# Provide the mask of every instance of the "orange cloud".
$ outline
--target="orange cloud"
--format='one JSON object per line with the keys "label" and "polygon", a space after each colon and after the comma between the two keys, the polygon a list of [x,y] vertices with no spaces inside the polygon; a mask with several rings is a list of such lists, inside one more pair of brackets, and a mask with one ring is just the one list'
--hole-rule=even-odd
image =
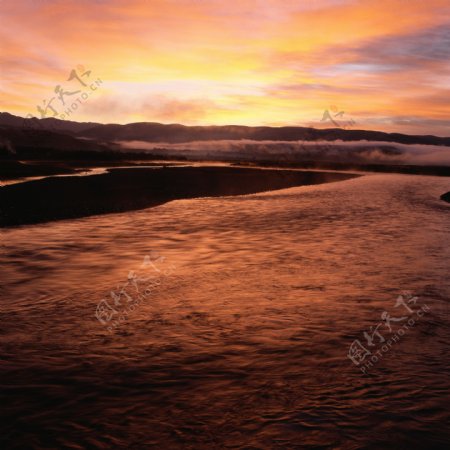
{"label": "orange cloud", "polygon": [[[445,124],[450,117],[448,107],[439,100],[441,95],[448,92],[449,59],[446,52],[450,19],[448,0],[365,0],[314,0],[302,2],[291,0],[244,0],[232,4],[217,0],[3,0],[0,15],[2,21],[0,63],[1,71],[2,109],[19,115],[38,114],[36,107],[53,96],[56,84],[72,89],[74,85],[67,81],[69,72],[80,64],[91,70],[93,78],[101,78],[104,84],[69,118],[80,121],[127,122],[135,120],[215,124],[305,124],[317,121],[330,104],[341,105],[363,127],[402,131],[413,129],[449,135]],[[408,127],[398,117],[415,117]]]}

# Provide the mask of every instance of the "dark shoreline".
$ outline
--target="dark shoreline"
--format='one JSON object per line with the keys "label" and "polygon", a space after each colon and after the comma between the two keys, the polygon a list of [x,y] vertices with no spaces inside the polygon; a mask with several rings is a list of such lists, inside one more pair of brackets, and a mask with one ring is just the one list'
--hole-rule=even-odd
{"label": "dark shoreline", "polygon": [[0,191],[0,227],[40,223],[57,220],[86,217],[93,215],[130,211],[152,207],[177,199],[241,195],[305,185],[311,185],[344,180],[360,176],[355,174],[324,172],[279,170],[224,167],[164,167],[160,169],[139,168],[127,169],[110,169],[108,173],[81,177],[54,177],[31,181],[2,187]]}
{"label": "dark shoreline", "polygon": [[125,166],[176,166],[181,164],[204,163],[221,163],[236,167],[249,167],[295,169],[329,171],[343,171],[385,173],[396,173],[417,175],[440,176],[446,177],[450,176],[450,166],[441,166],[385,164],[374,164],[350,163],[327,161],[301,161],[297,162],[276,160],[242,161],[231,159],[220,159],[214,160],[194,159],[146,154],[129,154],[127,158],[122,154],[114,159],[105,159],[103,154],[91,159],[60,159],[48,160],[28,159],[19,161],[11,159],[7,160],[0,160],[0,186],[3,179],[5,181],[30,177],[70,174],[76,174],[91,169],[101,167],[111,168]]}
{"label": "dark shoreline", "polygon": [[393,173],[417,175],[439,176],[446,177],[450,176],[450,166],[409,165],[391,164],[374,164],[352,163],[345,163],[328,161],[316,161],[286,162],[273,160],[265,160],[256,162],[237,162],[232,164],[233,166],[244,167],[258,166],[261,167],[273,167],[309,170],[307,169],[322,170],[367,172],[382,173]]}
{"label": "dark shoreline", "polygon": [[122,159],[115,161],[98,159],[100,160],[50,160],[46,161],[42,160],[28,160],[24,161],[8,160],[0,160],[0,185],[2,180],[12,180],[30,177],[75,174],[91,169],[102,167],[108,167],[134,166],[139,167],[140,165],[151,166],[157,166],[164,165],[169,166],[183,164],[183,161],[169,161],[155,162],[153,158],[148,161],[141,161]]}

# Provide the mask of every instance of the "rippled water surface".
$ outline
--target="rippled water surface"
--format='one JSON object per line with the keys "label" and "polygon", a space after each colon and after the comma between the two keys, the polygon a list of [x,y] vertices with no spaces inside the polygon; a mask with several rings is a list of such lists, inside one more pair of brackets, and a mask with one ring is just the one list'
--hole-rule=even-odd
{"label": "rippled water surface", "polygon": [[[438,198],[449,189],[449,179],[406,175],[369,175],[346,181],[244,196],[173,201],[155,208],[128,213],[92,217],[2,230],[0,320],[1,435],[4,448],[281,449],[356,448],[397,449],[449,448],[449,276],[450,206]],[[409,318],[415,317],[415,323],[364,373],[346,356],[354,339],[369,347],[363,333],[379,325],[383,311],[403,321],[392,322],[392,334],[384,324],[379,329],[386,343]],[[428,310],[421,318],[394,304],[404,290],[419,298],[408,304],[413,312],[426,305]],[[101,323],[96,316],[97,306],[105,298],[115,312]],[[125,284],[128,276],[138,276],[116,303],[109,294]],[[370,350],[380,349],[378,337]]]}

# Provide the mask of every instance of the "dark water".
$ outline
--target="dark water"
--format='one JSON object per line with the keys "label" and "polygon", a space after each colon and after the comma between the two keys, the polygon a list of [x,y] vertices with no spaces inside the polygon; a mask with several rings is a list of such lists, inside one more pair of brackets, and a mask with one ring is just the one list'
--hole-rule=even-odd
{"label": "dark water", "polygon": [[[0,421],[2,448],[271,449],[404,449],[449,448],[449,310],[450,288],[448,280],[450,206],[438,199],[450,187],[446,178],[399,175],[371,175],[346,181],[238,197],[177,200],[152,209],[2,230],[2,287],[0,299],[1,387],[2,417]],[[379,324],[384,311],[401,321],[392,323],[392,333],[384,326],[378,328],[386,343],[396,334],[397,338],[365,374],[346,356],[354,339],[369,347],[363,334]],[[103,325],[95,316],[97,306],[105,297],[116,312]],[[109,293],[126,283],[131,270],[137,277],[115,304]],[[402,297],[413,312],[395,304],[402,291],[411,291]],[[412,318],[415,322],[399,337],[397,330]],[[376,338],[372,352],[382,346]]]}
{"label": "dark water", "polygon": [[298,186],[318,184],[352,178],[358,175],[345,173],[316,171],[278,170],[216,166],[187,166],[189,167],[137,168],[110,168],[106,173],[94,174],[90,176],[56,176],[3,187],[0,192],[0,227],[26,225],[64,219],[72,219],[101,214],[123,212],[144,209],[178,199],[251,194],[261,192]]}

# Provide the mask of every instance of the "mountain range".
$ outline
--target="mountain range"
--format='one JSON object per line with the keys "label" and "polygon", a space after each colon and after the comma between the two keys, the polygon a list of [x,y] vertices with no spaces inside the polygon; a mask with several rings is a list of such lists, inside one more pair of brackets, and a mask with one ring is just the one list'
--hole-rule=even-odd
{"label": "mountain range", "polygon": [[48,118],[41,119],[33,118],[23,118],[4,112],[0,114],[0,137],[6,138],[6,129],[11,127],[26,130],[37,130],[55,133],[61,135],[70,135],[77,139],[88,139],[92,141],[112,143],[122,141],[141,141],[157,143],[184,143],[196,141],[233,140],[276,141],[359,141],[363,140],[370,141],[446,146],[450,146],[450,137],[441,137],[430,135],[409,135],[397,133],[388,133],[377,131],[336,128],[318,129],[308,127],[286,126],[282,127],[227,125],[223,126],[189,126],[178,124],[165,124],[150,122],[142,122],[126,124],[104,124],[92,122],[78,122]]}

